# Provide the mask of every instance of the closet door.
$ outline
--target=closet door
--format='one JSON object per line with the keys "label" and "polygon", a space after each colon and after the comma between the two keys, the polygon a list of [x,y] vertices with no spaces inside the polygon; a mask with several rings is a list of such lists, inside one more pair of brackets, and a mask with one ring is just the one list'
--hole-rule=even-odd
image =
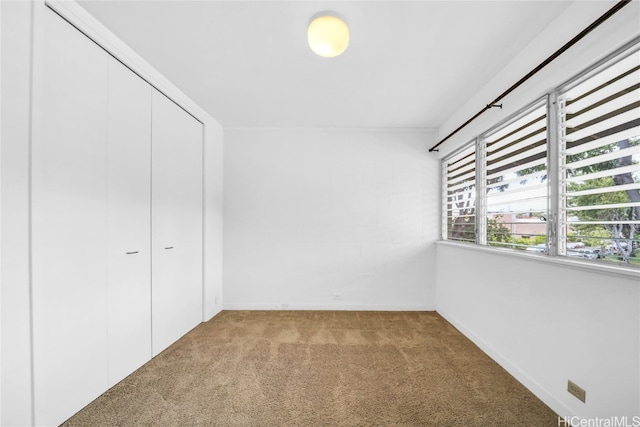
{"label": "closet door", "polygon": [[107,54],[73,27],[47,9],[45,15],[44,81],[42,127],[32,144],[32,242],[35,422],[39,425],[57,425],[101,394],[107,387],[107,315],[106,216]]}
{"label": "closet door", "polygon": [[110,387],[151,359],[151,253],[150,232],[151,208],[150,204],[151,178],[151,87],[131,71],[113,58],[109,58],[108,97],[108,117],[107,165],[108,247],[108,373]]}
{"label": "closet door", "polygon": [[154,90],[152,106],[152,332],[153,354],[155,356],[199,323],[202,315],[202,125],[161,93]]}

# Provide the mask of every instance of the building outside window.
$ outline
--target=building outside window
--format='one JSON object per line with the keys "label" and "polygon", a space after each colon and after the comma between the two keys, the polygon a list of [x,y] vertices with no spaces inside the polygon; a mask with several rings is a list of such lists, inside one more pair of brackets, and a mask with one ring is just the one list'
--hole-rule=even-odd
{"label": "building outside window", "polygon": [[498,124],[443,160],[443,239],[503,248],[640,267],[640,44],[636,43],[584,72],[502,123]]}

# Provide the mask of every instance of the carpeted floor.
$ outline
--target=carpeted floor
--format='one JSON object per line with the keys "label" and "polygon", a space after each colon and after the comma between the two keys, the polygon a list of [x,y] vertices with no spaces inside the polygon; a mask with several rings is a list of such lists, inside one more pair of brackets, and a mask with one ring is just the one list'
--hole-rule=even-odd
{"label": "carpeted floor", "polygon": [[224,311],[210,321],[200,325],[154,359],[108,391],[66,422],[65,426],[423,426],[557,426],[557,415],[435,312],[256,311]]}

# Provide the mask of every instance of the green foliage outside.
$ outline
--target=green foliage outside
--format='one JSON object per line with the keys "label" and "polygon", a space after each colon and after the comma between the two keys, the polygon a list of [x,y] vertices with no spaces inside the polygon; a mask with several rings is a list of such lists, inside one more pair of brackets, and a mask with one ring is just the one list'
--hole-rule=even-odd
{"label": "green foliage outside", "polygon": [[[610,224],[578,224],[572,225],[569,240],[579,240],[591,247],[599,247],[606,253],[611,252],[606,258],[611,261],[620,261],[624,263],[640,264],[638,253],[640,249],[640,226],[636,224],[626,224],[622,221],[640,221],[640,206],[624,206],[613,208],[597,208],[601,206],[619,204],[627,204],[640,201],[640,189],[628,189],[626,190],[576,196],[567,200],[568,207],[593,207],[593,209],[571,211],[571,215],[575,216],[579,221],[590,222],[606,221],[621,222]],[[640,172],[627,172],[584,181],[568,183],[567,188],[569,192],[603,188],[635,183],[640,181]],[[625,156],[620,158],[567,171],[569,177],[581,176],[602,171],[610,171],[614,174],[616,168],[638,164],[631,156]],[[581,160],[613,152],[635,146],[640,145],[640,137],[635,137],[583,152],[567,158],[567,164]]]}
{"label": "green foliage outside", "polygon": [[[598,206],[640,202],[640,189],[627,189],[625,190],[578,196],[567,199],[567,207],[595,207],[591,209],[570,211],[570,215],[582,222],[595,222],[610,221],[614,224],[572,224],[568,233],[567,242],[581,242],[586,246],[600,248],[604,253],[608,253],[606,260],[640,265],[640,224],[625,224],[621,221],[640,221],[640,206],[610,207],[598,208]],[[508,246],[523,250],[546,242],[546,236],[535,236],[528,238],[516,238],[510,234],[510,230],[501,221],[502,215],[487,219],[487,244],[497,246]],[[601,177],[585,181],[569,182],[566,187],[569,192],[603,188],[640,182],[640,172],[636,171]],[[455,217],[449,228],[450,237],[462,240],[475,241],[475,206],[468,206],[460,212],[468,217]],[[567,178],[576,177],[603,171],[613,171],[617,168],[638,164],[631,156],[625,156],[620,158],[567,170]],[[635,137],[566,157],[568,164],[640,145],[640,137]],[[520,175],[524,176],[543,169],[539,167],[520,171]],[[474,188],[464,188],[460,192],[474,191]],[[498,190],[505,190],[509,185],[505,185]],[[547,177],[546,175],[540,178],[542,183]]]}

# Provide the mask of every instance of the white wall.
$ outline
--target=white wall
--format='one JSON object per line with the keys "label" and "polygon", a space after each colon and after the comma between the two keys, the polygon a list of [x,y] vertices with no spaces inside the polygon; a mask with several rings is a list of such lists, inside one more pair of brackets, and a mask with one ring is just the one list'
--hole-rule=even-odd
{"label": "white wall", "polygon": [[204,226],[204,258],[203,321],[210,319],[222,310],[222,286],[223,232],[223,128],[216,122],[211,120],[205,123],[204,132]]}
{"label": "white wall", "polygon": [[[224,232],[224,307],[228,309],[248,308],[255,309],[434,309],[435,240],[439,233],[438,190],[438,164],[426,151],[434,135],[425,131],[377,130],[232,129],[225,131],[224,176],[225,213]],[[335,292],[343,295],[341,300],[332,299]]]}
{"label": "white wall", "polygon": [[[608,275],[602,272],[524,258],[520,256],[440,242],[437,246],[437,310],[562,416],[599,417],[640,415],[640,295],[638,277]],[[559,85],[640,34],[640,2],[633,1],[505,99],[503,110],[492,109],[441,147],[441,157]],[[615,1],[600,2],[575,2],[491,81],[469,100],[439,131],[440,138],[462,123],[611,7]],[[582,403],[566,391],[568,378],[587,390],[586,403]]]}
{"label": "white wall", "polygon": [[[623,44],[640,35],[640,1],[634,0],[572,47],[557,58],[513,92],[502,100],[503,109],[493,108],[485,112],[481,116],[450,139],[439,148],[441,157],[485,131],[500,121],[544,95],[575,75],[581,70],[619,48]],[[618,2],[611,0],[605,1],[575,1],[506,66],[474,94],[469,94],[467,101],[438,129],[438,140],[443,138],[474,115],[584,29]]]}
{"label": "white wall", "polygon": [[[634,417],[640,415],[640,294],[638,278],[619,276],[547,262],[520,255],[480,249],[451,243],[439,243],[437,249],[437,311],[471,339],[560,415],[586,418],[620,416]],[[586,390],[586,403],[582,403],[566,391],[568,378]]]}
{"label": "white wall", "polygon": [[31,91],[30,82],[31,22],[32,4],[28,2],[4,2],[0,3],[2,11],[1,79],[2,90],[1,101],[1,142],[2,158],[0,183],[2,200],[1,279],[1,346],[2,350],[0,372],[1,399],[0,403],[1,411],[0,425],[27,425],[31,423],[31,364],[30,329],[29,222],[29,166]]}

